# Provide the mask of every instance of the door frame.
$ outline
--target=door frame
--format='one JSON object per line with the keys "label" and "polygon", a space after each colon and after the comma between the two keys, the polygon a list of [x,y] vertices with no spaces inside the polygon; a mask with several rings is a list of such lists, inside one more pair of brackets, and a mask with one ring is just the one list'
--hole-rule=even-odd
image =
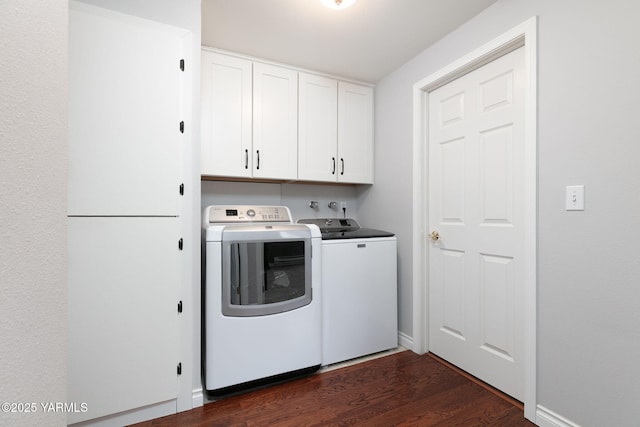
{"label": "door frame", "polygon": [[520,47],[525,48],[525,130],[524,225],[525,229],[524,244],[524,263],[525,281],[524,285],[525,309],[524,341],[525,349],[524,363],[525,375],[524,412],[526,418],[535,422],[536,412],[536,331],[537,287],[537,16],[526,21],[436,72],[415,83],[413,89],[413,196],[414,202],[412,216],[413,232],[413,351],[421,355],[429,351],[428,320],[428,256],[429,248],[427,244],[428,224],[428,132],[428,100],[429,92],[478,68],[487,63]]}

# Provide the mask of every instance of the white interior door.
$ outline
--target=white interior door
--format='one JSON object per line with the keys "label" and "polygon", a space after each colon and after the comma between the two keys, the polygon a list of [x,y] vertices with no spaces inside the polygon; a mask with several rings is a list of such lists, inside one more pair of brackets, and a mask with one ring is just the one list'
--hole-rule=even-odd
{"label": "white interior door", "polygon": [[524,400],[524,288],[523,250],[524,246],[524,48],[519,48],[429,93],[429,231],[437,233],[431,235],[429,254],[429,347],[431,351],[495,387],[520,400]]}

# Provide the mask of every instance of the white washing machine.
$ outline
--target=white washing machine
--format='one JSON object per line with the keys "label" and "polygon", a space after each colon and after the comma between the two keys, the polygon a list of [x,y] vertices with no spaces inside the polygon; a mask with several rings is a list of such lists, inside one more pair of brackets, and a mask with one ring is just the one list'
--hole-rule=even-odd
{"label": "white washing machine", "polygon": [[356,220],[336,218],[315,218],[313,219],[300,219],[298,223],[318,224],[322,234],[323,326],[323,351],[322,364],[327,365],[398,347],[397,292],[397,247],[396,238],[393,233],[360,227]]}
{"label": "white washing machine", "polygon": [[210,206],[205,209],[203,219],[204,274],[203,289],[203,352],[205,388],[211,394],[223,394],[240,387],[287,374],[313,371],[321,366],[321,233],[316,225],[294,224],[288,208],[281,206]]}

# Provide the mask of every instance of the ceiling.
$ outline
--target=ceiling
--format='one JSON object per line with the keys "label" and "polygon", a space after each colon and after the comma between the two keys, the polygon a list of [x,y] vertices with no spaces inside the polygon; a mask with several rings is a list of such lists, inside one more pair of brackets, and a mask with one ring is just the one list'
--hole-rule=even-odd
{"label": "ceiling", "polygon": [[497,0],[360,0],[345,10],[332,10],[324,7],[319,0],[202,0],[202,44],[209,46],[357,80],[375,82],[382,78],[492,4]]}

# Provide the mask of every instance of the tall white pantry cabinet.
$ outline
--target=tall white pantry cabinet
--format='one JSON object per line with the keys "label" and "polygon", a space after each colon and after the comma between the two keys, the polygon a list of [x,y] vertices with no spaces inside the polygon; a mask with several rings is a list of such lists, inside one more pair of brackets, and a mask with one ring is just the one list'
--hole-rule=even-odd
{"label": "tall white pantry cabinet", "polygon": [[368,85],[344,81],[320,74],[204,48],[202,52],[202,146],[202,176],[270,179],[290,181],[315,181],[331,183],[373,184],[373,88]]}
{"label": "tall white pantry cabinet", "polygon": [[69,274],[68,281],[68,401],[86,403],[87,411],[68,414],[68,424],[94,420],[143,408],[158,407],[161,414],[175,413],[178,390],[179,352],[179,294],[184,260],[181,217],[184,201],[183,173],[185,90],[184,54],[186,49],[185,30],[77,2],[70,2],[69,55],[69,144],[68,227]]}

